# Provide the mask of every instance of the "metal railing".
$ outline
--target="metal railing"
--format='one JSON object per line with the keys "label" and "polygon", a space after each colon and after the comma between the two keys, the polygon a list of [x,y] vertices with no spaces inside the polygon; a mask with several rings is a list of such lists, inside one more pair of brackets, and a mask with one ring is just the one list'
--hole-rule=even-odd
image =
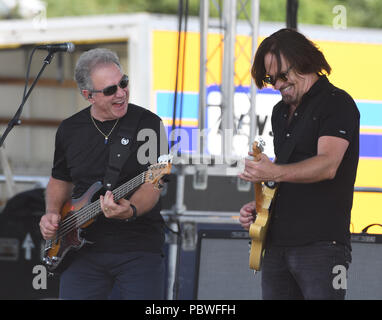
{"label": "metal railing", "polygon": [[356,192],[367,192],[378,193],[382,193],[382,188],[374,187],[355,187],[354,190]]}
{"label": "metal railing", "polygon": [[[49,180],[49,177],[47,176],[35,176],[19,175],[15,175],[12,177],[14,182],[21,183],[31,183],[41,187],[46,187]],[[4,175],[0,175],[0,182],[6,182],[6,178]]]}

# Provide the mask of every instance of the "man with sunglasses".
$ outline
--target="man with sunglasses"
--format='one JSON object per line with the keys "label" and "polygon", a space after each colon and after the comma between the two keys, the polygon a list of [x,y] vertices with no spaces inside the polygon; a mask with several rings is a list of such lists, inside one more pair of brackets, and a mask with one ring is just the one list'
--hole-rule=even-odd
{"label": "man with sunglasses", "polygon": [[[160,192],[150,183],[144,183],[127,198],[116,201],[105,180],[109,178],[116,183],[111,190],[134,178],[147,169],[151,163],[145,163],[138,159],[138,151],[140,146],[148,141],[139,141],[137,135],[142,130],[152,130],[155,134],[156,140],[147,142],[152,144],[149,151],[155,153],[154,159],[168,152],[167,139],[163,140],[163,125],[159,117],[148,110],[129,103],[128,75],[124,75],[117,55],[109,50],[100,48],[87,51],[80,56],[75,69],[75,78],[82,95],[91,105],[63,121],[57,131],[52,175],[46,189],[46,214],[41,218],[40,227],[44,239],[53,239],[58,229],[63,205],[70,198],[80,198],[96,181],[101,181],[108,190],[105,194],[99,196],[100,204],[103,214],[82,231],[82,235],[90,244],[83,247],[70,258],[70,263],[60,276],[60,299],[105,299],[109,298],[136,299],[164,299],[164,263],[162,248],[164,243],[163,220],[160,214]],[[124,153],[130,152],[115,175],[106,176],[115,169],[117,163],[109,164],[116,146]],[[124,136],[131,128],[135,130],[130,138]],[[118,152],[117,157],[125,155]]]}
{"label": "man with sunglasses", "polygon": [[[270,208],[271,218],[266,241],[265,254],[262,261],[262,293],[264,299],[344,299],[346,291],[346,283],[335,283],[339,265],[347,269],[351,260],[350,227],[350,216],[359,152],[359,112],[353,99],[344,91],[333,86],[328,80],[325,74],[330,74],[331,68],[320,50],[301,33],[290,29],[282,29],[267,37],[260,45],[256,53],[252,69],[252,76],[259,89],[269,84],[281,93],[282,100],[274,107],[271,120],[274,139],[274,147],[276,158],[274,163],[263,153],[259,162],[246,159],[244,172],[239,176],[244,180],[253,182],[272,181],[277,183],[277,191]],[[243,206],[240,211],[240,223],[247,230],[255,219],[255,203],[251,202]]]}

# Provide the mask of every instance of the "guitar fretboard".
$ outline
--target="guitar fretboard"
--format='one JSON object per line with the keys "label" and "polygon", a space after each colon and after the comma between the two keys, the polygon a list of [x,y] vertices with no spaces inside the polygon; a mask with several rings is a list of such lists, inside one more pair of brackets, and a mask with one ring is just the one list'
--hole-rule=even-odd
{"label": "guitar fretboard", "polygon": [[[56,242],[75,229],[77,229],[84,224],[97,216],[102,213],[100,202],[99,199],[85,206],[79,210],[74,214],[69,216],[61,222],[55,239],[47,241],[47,247],[50,247],[52,242]],[[129,181],[117,188],[112,191],[114,198],[116,202],[124,197],[145,182],[146,178],[147,170]]]}

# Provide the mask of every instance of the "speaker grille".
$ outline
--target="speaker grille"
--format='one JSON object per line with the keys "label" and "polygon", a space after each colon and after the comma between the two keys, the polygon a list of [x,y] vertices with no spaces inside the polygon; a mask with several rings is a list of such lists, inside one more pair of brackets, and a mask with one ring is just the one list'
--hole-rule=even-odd
{"label": "speaker grille", "polygon": [[353,300],[365,300],[382,299],[382,277],[381,273],[382,269],[382,243],[362,243],[352,242],[352,262],[350,265],[348,273],[348,287],[346,299]]}
{"label": "speaker grille", "polygon": [[[198,255],[195,298],[201,300],[207,299],[222,300],[228,299],[251,300],[261,299],[261,271],[255,274],[248,267],[249,255],[249,239],[242,236],[247,233],[234,230],[205,230],[199,234],[198,247]],[[346,300],[382,300],[382,235],[368,235],[352,235],[358,241],[352,241],[352,261],[348,272]]]}
{"label": "speaker grille", "polygon": [[244,300],[248,300],[261,299],[260,273],[255,273],[248,268],[249,256],[249,239],[211,239],[203,238],[201,242],[200,248],[197,290],[197,299],[201,300],[206,299],[229,299],[233,300],[237,299]]}

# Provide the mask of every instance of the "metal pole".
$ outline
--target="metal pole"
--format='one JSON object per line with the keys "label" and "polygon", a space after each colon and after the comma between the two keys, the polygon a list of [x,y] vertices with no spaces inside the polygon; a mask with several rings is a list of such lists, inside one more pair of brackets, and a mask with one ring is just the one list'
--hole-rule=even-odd
{"label": "metal pole", "polygon": [[167,300],[172,300],[177,297],[174,297],[174,289],[178,290],[173,286],[178,285],[176,277],[177,273],[177,268],[179,268],[178,261],[178,256],[180,248],[178,246],[179,241],[178,237],[183,236],[178,232],[180,232],[177,222],[179,218],[179,214],[181,214],[185,211],[184,200],[185,178],[185,174],[184,167],[182,164],[177,167],[177,182],[176,197],[176,201],[171,219],[170,227],[173,231],[179,234],[171,236],[172,240],[169,245],[168,252],[168,267],[167,290]]}
{"label": "metal pole", "polygon": [[[251,152],[251,145],[255,138],[257,131],[256,98],[256,93],[257,89],[254,83],[253,79],[251,80],[250,95],[250,127],[249,148]],[[252,56],[254,60],[254,58],[258,43],[259,27],[260,0],[252,0],[251,7],[251,12],[252,34]]]}
{"label": "metal pole", "polygon": [[233,126],[233,118],[234,96],[235,89],[234,78],[235,56],[236,28],[236,0],[225,0],[223,7],[223,15],[225,28],[224,45],[222,85],[222,155],[224,159],[229,158],[232,154]]}
{"label": "metal pole", "polygon": [[287,11],[286,18],[286,26],[287,28],[291,28],[297,30],[297,20],[298,4],[298,0],[287,0],[287,4],[286,11]]}
{"label": "metal pole", "polygon": [[1,147],[0,148],[0,164],[2,165],[7,189],[8,197],[9,198],[13,197],[16,193],[16,188],[11,169],[6,155],[4,146],[3,146]]}
{"label": "metal pole", "polygon": [[[200,64],[199,87],[199,102],[198,127],[202,133],[205,128],[206,102],[206,75],[207,67],[206,69],[207,59],[207,44],[208,32],[209,10],[209,0],[201,0],[200,5]],[[204,138],[202,135],[198,140],[198,150],[202,156],[205,150],[204,142]]]}

